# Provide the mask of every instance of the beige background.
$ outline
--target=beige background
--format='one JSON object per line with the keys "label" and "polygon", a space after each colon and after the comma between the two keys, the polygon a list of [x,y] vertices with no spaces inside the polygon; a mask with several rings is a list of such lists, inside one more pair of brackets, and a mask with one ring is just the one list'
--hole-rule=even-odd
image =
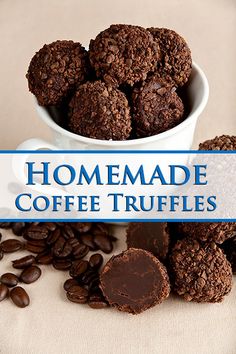
{"label": "beige background", "polygon": [[[236,47],[235,35],[236,15],[236,0],[114,0],[0,0],[0,106],[1,110],[0,149],[12,149],[25,139],[36,136],[44,138],[50,138],[49,131],[37,117],[33,104],[32,95],[28,93],[25,75],[30,58],[43,44],[58,39],[71,39],[82,42],[85,46],[101,30],[113,23],[128,23],[146,26],[164,26],[174,29],[186,38],[192,50],[194,60],[204,69],[210,83],[210,96],[208,105],[198,123],[194,144],[218,134],[235,134],[236,130],[235,114],[236,108],[236,67],[235,63]],[[40,281],[28,287],[32,302],[30,307],[24,310],[16,309],[8,300],[0,304],[0,354],[81,353],[108,353],[209,354],[236,354],[236,288],[223,304],[207,305],[188,304],[176,298],[171,298],[163,304],[136,317],[110,310],[93,311],[88,308],[67,302],[60,286],[67,275],[50,270],[44,272]],[[0,271],[10,270],[9,262],[15,255],[6,257],[0,264]],[[124,229],[116,229],[122,238],[115,252],[124,247],[122,240]]]}

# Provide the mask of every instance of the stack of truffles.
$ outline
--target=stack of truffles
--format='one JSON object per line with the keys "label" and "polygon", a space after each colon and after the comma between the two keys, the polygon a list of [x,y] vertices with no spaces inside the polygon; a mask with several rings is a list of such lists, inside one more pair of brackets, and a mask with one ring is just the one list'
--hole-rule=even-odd
{"label": "stack of truffles", "polygon": [[192,66],[191,52],[185,40],[178,34],[172,30],[163,28],[151,28],[145,29],[138,26],[118,24],[111,26],[97,35],[95,39],[90,41],[88,52],[81,45],[70,40],[59,40],[44,46],[35,54],[30,63],[27,75],[29,90],[36,96],[38,103],[51,109],[55,108],[64,119],[59,123],[74,133],[91,138],[105,140],[123,140],[147,137],[169,130],[183,121],[185,117],[185,107],[179,93],[179,89],[186,85],[190,77]]}

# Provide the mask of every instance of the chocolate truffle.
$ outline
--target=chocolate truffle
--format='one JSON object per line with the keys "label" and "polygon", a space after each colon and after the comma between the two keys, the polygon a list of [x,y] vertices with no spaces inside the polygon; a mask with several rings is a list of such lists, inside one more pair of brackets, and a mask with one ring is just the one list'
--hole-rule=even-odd
{"label": "chocolate truffle", "polygon": [[69,105],[69,126],[71,131],[77,134],[91,138],[106,140],[124,140],[129,137],[131,130],[131,119],[129,109],[128,102],[124,94],[115,88],[100,81],[88,82],[80,86],[80,87],[72,99]]}
{"label": "chocolate truffle", "polygon": [[100,276],[102,291],[109,304],[124,312],[128,312],[134,314],[138,314],[162,302],[169,295],[170,287],[168,275],[166,269],[158,259],[149,252],[139,249],[131,248],[122,253],[111,258],[105,266]]}
{"label": "chocolate truffle", "polygon": [[88,54],[81,44],[65,40],[59,40],[47,45],[45,44],[34,56],[31,61],[29,66],[27,76],[29,89],[36,97],[40,105],[56,105],[61,103],[61,102],[75,86],[84,82],[88,77],[90,65],[89,63]]}
{"label": "chocolate truffle", "polygon": [[177,242],[172,251],[170,258],[170,262],[173,274],[174,290],[186,300],[188,301],[203,302],[221,302],[225,296],[229,293],[232,287],[232,269],[223,252],[214,242],[208,243],[201,243],[190,238],[186,238]]}
{"label": "chocolate truffle", "polygon": [[192,68],[192,63],[191,52],[185,40],[178,34],[174,31],[169,29],[163,28],[148,28],[154,39],[158,45],[160,49],[160,59],[157,63],[157,72],[160,77],[168,79],[173,81],[176,85],[180,87],[184,85],[188,80],[190,76]]}
{"label": "chocolate truffle", "polygon": [[102,32],[93,40],[91,40],[89,48],[89,55],[91,64],[99,78],[103,78],[106,82],[114,85],[127,84],[133,85],[134,83],[145,79],[149,71],[154,71],[159,55],[158,45],[154,41],[152,35],[142,27],[130,25],[118,24],[116,25],[112,25],[107,29]]}
{"label": "chocolate truffle", "polygon": [[236,274],[236,234],[234,234],[234,236],[222,244],[222,248],[224,251],[228,260],[231,264],[232,268],[234,274]]}
{"label": "chocolate truffle", "polygon": [[135,88],[132,96],[133,98],[133,111],[134,127],[138,137],[145,137],[155,135],[170,129],[179,124],[183,120],[184,106],[182,101],[175,91],[175,89],[172,84],[159,78],[155,74],[145,82],[139,88]]}
{"label": "chocolate truffle", "polygon": [[151,222],[138,222],[134,223],[130,223],[127,230],[126,240],[128,248],[137,248],[146,250],[150,252],[161,260],[165,260],[168,252],[169,244],[169,231],[167,225],[168,224],[164,222],[159,223]]}
{"label": "chocolate truffle", "polygon": [[176,233],[185,237],[190,237],[202,241],[208,241],[208,242],[212,241],[220,244],[230,238],[235,234],[236,230],[236,223],[234,222],[196,222],[184,222],[176,225]]}
{"label": "chocolate truffle", "polygon": [[211,139],[199,144],[199,150],[236,150],[236,136],[223,135],[221,136],[216,136],[215,138]]}

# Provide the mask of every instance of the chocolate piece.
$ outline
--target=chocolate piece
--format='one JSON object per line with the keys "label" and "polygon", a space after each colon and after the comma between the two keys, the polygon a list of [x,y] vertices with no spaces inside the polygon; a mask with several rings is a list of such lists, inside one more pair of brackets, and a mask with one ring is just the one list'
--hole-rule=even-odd
{"label": "chocolate piece", "polygon": [[222,248],[224,251],[228,260],[231,264],[232,268],[234,274],[236,274],[236,234],[234,234],[234,236],[222,244]]}
{"label": "chocolate piece", "polygon": [[127,83],[132,86],[134,83],[145,79],[149,71],[154,71],[156,63],[159,58],[159,49],[150,33],[142,27],[129,25],[118,24],[116,25],[112,25],[107,29],[98,34],[95,40],[90,40],[89,52],[89,56],[91,64],[99,78],[103,78],[105,82],[118,86],[118,85]]}
{"label": "chocolate piece", "polygon": [[89,74],[90,68],[87,51],[78,43],[74,43],[73,41],[59,40],[47,45],[46,44],[35,54],[30,63],[27,75],[26,76],[28,80],[29,89],[36,97],[40,105],[56,105],[61,103],[62,101],[70,92],[75,86],[85,82]]}
{"label": "chocolate piece", "polygon": [[134,223],[130,223],[127,231],[126,240],[128,248],[138,248],[146,250],[150,252],[162,260],[165,260],[168,252],[169,244],[169,231],[166,223],[139,222]]}
{"label": "chocolate piece", "polygon": [[166,269],[158,259],[149,252],[139,249],[130,248],[130,249],[118,255],[112,257],[105,266],[100,276],[101,288],[105,297],[109,304],[115,307],[120,311],[129,312],[133,314],[138,314],[157,304],[161,303],[164,299],[168,297],[170,290],[169,280]]}
{"label": "chocolate piece", "polygon": [[177,234],[181,235],[185,237],[189,237],[203,241],[209,241],[207,242],[213,241],[220,244],[227,240],[235,235],[236,229],[236,222],[208,222],[204,223],[198,222],[184,222],[176,224]]}
{"label": "chocolate piece", "polygon": [[157,67],[156,71],[160,77],[166,79],[171,80],[178,86],[183,86],[188,80],[190,76],[192,68],[192,63],[191,52],[185,40],[178,34],[174,31],[169,29],[163,28],[148,28],[148,30],[153,36],[153,37],[160,49],[160,59],[157,63]]}
{"label": "chocolate piece", "polygon": [[223,135],[221,136],[216,136],[215,138],[211,139],[199,144],[199,150],[236,150],[236,136]]}
{"label": "chocolate piece", "polygon": [[186,238],[177,242],[172,251],[170,258],[170,262],[173,274],[174,290],[186,300],[188,301],[205,302],[221,302],[225,296],[229,293],[232,287],[232,270],[230,265],[222,251],[214,242],[208,243],[201,243],[190,238]]}
{"label": "chocolate piece", "polygon": [[135,89],[132,96],[133,102],[133,113],[135,132],[138,137],[143,137],[155,135],[170,129],[179,124],[183,120],[184,108],[182,101],[175,91],[173,85],[154,75],[141,85],[141,87]]}
{"label": "chocolate piece", "polygon": [[81,86],[75,94],[70,103],[69,122],[69,126],[72,132],[88,137],[96,139],[109,140],[124,140],[129,137],[131,130],[131,120],[128,102],[124,94],[120,91],[100,81],[89,82]]}

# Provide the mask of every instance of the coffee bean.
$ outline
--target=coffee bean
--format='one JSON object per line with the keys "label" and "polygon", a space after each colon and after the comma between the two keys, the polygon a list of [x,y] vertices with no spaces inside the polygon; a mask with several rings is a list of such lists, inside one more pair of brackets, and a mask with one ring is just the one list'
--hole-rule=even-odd
{"label": "coffee bean", "polygon": [[105,308],[109,306],[105,299],[104,298],[104,297],[99,294],[95,294],[91,296],[90,296],[88,300],[88,304],[91,308],[96,309],[101,309]]}
{"label": "coffee bean", "polygon": [[80,276],[85,273],[88,268],[88,261],[84,260],[80,260],[73,262],[69,273],[72,278],[76,278]]}
{"label": "coffee bean", "polygon": [[0,245],[0,260],[3,259],[4,254],[2,249]]}
{"label": "coffee bean", "polygon": [[101,234],[108,235],[109,233],[109,229],[107,225],[108,224],[102,223],[96,223],[93,225],[92,232],[94,235]]}
{"label": "coffee bean", "polygon": [[74,238],[75,236],[73,229],[68,225],[65,225],[63,229],[62,228],[62,233],[65,239]]}
{"label": "coffee bean", "polygon": [[13,267],[17,269],[22,269],[26,268],[35,263],[35,257],[32,255],[28,255],[30,256],[26,256],[16,260],[13,260],[12,263]]}
{"label": "coffee bean", "polygon": [[87,302],[88,296],[88,291],[80,286],[79,285],[75,285],[71,287],[70,287],[68,291],[67,292],[67,298],[71,301],[73,302],[82,304]]}
{"label": "coffee bean", "polygon": [[76,260],[84,258],[88,253],[89,251],[89,247],[85,245],[81,244],[78,244],[78,245],[73,247],[72,253],[74,257]]}
{"label": "coffee bean", "polygon": [[54,223],[50,222],[47,222],[43,223],[43,226],[49,230],[51,232],[55,231],[57,227],[58,226]]}
{"label": "coffee bean", "polygon": [[75,285],[79,285],[78,284],[77,280],[70,278],[66,280],[63,286],[64,290],[67,291],[73,286]]}
{"label": "coffee bean", "polygon": [[25,228],[25,223],[23,222],[13,222],[11,226],[12,228],[13,233],[18,236],[22,236],[23,232]]}
{"label": "coffee bean", "polygon": [[11,228],[11,223],[9,222],[0,222],[0,228],[7,229]]}
{"label": "coffee bean", "polygon": [[25,290],[21,287],[17,286],[18,287],[13,288],[10,293],[10,296],[12,300],[15,305],[21,308],[23,308],[29,305],[30,301],[29,297]]}
{"label": "coffee bean", "polygon": [[58,227],[58,229],[56,229],[51,233],[47,239],[47,243],[48,245],[52,245],[56,243],[56,242],[59,238],[61,235],[61,231]]}
{"label": "coffee bean", "polygon": [[24,282],[26,284],[30,284],[38,280],[41,275],[41,269],[39,267],[35,266],[31,266],[25,269],[24,269],[20,276],[20,280]]}
{"label": "coffee bean", "polygon": [[105,253],[111,253],[113,249],[113,245],[111,241],[107,235],[103,234],[96,234],[94,238],[94,242],[99,248],[101,250]]}
{"label": "coffee bean", "polygon": [[84,233],[86,234],[82,234],[79,239],[80,239],[80,240],[84,245],[88,246],[90,250],[94,250],[93,251],[97,249],[97,247],[94,242],[93,239],[94,239],[93,235],[89,233]]}
{"label": "coffee bean", "polygon": [[54,268],[58,270],[60,270],[64,271],[70,269],[70,268],[72,264],[71,260],[63,259],[54,259],[52,263]]}
{"label": "coffee bean", "polygon": [[37,225],[32,225],[27,229],[25,230],[24,235],[27,238],[25,239],[38,240],[43,240],[47,238],[49,234],[49,232],[48,228],[43,226]]}
{"label": "coffee bean", "polygon": [[18,277],[15,274],[11,273],[5,273],[1,276],[0,280],[2,284],[4,284],[9,287],[13,287],[17,285],[19,280],[18,281]]}
{"label": "coffee bean", "polygon": [[25,247],[29,252],[36,253],[40,253],[45,251],[46,249],[46,247],[45,240],[28,240],[26,244],[26,247]]}
{"label": "coffee bean", "polygon": [[60,258],[64,258],[68,257],[71,253],[72,251],[72,247],[69,242],[68,242],[62,237],[60,237],[56,242],[52,249],[53,254],[57,257]]}
{"label": "coffee bean", "polygon": [[99,269],[101,266],[103,262],[103,258],[101,254],[97,253],[98,254],[94,254],[90,257],[89,262],[90,267],[97,269]]}
{"label": "coffee bean", "polygon": [[9,293],[9,291],[8,287],[4,284],[0,284],[0,302],[4,300],[4,299],[8,297]]}
{"label": "coffee bean", "polygon": [[95,270],[89,269],[83,274],[82,275],[81,280],[84,285],[88,285],[88,286],[94,282],[95,281],[99,280],[99,275]]}
{"label": "coffee bean", "polygon": [[88,222],[74,222],[76,223],[72,223],[71,225],[74,229],[80,233],[86,233],[90,231],[92,227],[92,223]]}
{"label": "coffee bean", "polygon": [[1,248],[4,253],[11,253],[19,250],[23,248],[23,243],[21,241],[14,239],[10,239],[3,241],[1,244]]}
{"label": "coffee bean", "polygon": [[0,231],[0,243],[2,239],[2,233]]}
{"label": "coffee bean", "polygon": [[46,251],[41,253],[36,256],[36,262],[39,264],[48,265],[52,263],[53,259],[53,257],[50,251]]}

